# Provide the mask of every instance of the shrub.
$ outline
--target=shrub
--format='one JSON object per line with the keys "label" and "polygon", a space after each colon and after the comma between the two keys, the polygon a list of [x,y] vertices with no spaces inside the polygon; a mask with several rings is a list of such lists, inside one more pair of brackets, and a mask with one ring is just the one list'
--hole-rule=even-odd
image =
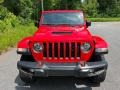
{"label": "shrub", "polygon": [[0,20],[4,20],[4,19],[9,12],[10,11],[6,10],[8,9],[0,5]]}
{"label": "shrub", "polygon": [[6,31],[7,30],[14,30],[11,28],[13,28],[19,24],[20,23],[17,17],[12,13],[8,11],[5,7],[1,6],[0,7],[0,33],[2,33]]}
{"label": "shrub", "polygon": [[20,25],[14,28],[14,30],[10,30],[5,32],[1,34],[0,35],[0,43],[1,41],[0,46],[0,53],[5,50],[6,50],[10,47],[14,47],[18,41],[24,37],[31,35],[33,35],[31,34],[35,31],[35,27],[33,23],[32,24],[26,25],[22,26],[24,25]]}
{"label": "shrub", "polygon": [[3,33],[6,27],[5,22],[1,20],[0,21],[0,33]]}

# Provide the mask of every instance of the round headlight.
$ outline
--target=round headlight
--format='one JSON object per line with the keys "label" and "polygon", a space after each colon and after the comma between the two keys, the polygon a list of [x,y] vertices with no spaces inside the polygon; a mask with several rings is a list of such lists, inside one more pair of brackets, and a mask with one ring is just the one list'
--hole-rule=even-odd
{"label": "round headlight", "polygon": [[33,45],[33,49],[35,53],[40,53],[43,49],[42,45],[38,44],[40,43],[36,43]]}
{"label": "round headlight", "polygon": [[85,43],[82,44],[81,47],[82,52],[87,53],[90,51],[91,47],[90,43],[85,42]]}

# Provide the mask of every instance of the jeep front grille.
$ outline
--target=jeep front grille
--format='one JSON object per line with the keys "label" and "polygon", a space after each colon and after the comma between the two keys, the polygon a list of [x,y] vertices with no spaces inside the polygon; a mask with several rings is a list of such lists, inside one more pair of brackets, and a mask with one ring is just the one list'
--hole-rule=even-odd
{"label": "jeep front grille", "polygon": [[58,43],[54,42],[56,43],[45,43],[47,42],[43,43],[44,50],[43,51],[43,57],[46,58],[56,58],[56,59],[60,58],[69,59],[74,58],[72,59],[76,58],[80,58],[80,43],[71,42],[67,42],[63,43],[62,42]]}

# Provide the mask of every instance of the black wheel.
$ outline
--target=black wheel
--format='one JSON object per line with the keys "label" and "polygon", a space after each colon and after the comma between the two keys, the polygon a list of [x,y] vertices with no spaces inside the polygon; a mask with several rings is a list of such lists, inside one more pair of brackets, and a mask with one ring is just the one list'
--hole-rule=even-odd
{"label": "black wheel", "polygon": [[89,78],[92,83],[99,83],[104,81],[106,77],[106,71],[101,74],[97,76],[94,76]]}
{"label": "black wheel", "polygon": [[25,73],[20,70],[19,71],[19,75],[21,80],[26,83],[31,83],[36,80],[35,79],[32,75],[27,75],[29,74]]}

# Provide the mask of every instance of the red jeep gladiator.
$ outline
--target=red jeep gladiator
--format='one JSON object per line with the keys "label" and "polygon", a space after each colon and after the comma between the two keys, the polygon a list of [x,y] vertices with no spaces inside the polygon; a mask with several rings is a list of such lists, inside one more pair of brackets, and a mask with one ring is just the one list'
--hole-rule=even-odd
{"label": "red jeep gladiator", "polygon": [[36,77],[60,76],[72,76],[77,77],[88,78],[94,83],[99,83],[104,81],[105,80],[108,64],[103,55],[108,53],[108,46],[106,42],[100,37],[96,36],[92,36],[88,30],[88,26],[90,26],[92,22],[87,22],[82,11],[78,10],[56,10],[52,11],[43,11],[41,15],[41,17],[38,23],[34,23],[38,28],[38,29],[34,34],[33,36],[27,37],[21,40],[18,44],[17,49],[17,53],[22,55],[20,61],[18,61],[17,66],[19,70],[19,75],[22,81],[27,82],[31,82]]}

